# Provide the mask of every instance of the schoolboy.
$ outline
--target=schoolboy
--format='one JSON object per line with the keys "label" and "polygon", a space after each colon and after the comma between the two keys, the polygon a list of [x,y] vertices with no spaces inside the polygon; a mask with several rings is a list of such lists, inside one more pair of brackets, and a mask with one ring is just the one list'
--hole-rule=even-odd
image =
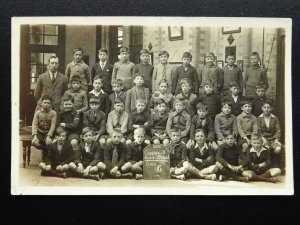
{"label": "schoolboy", "polygon": [[100,108],[107,116],[110,111],[110,104],[111,104],[108,97],[108,94],[102,90],[103,84],[103,78],[102,78],[98,76],[97,75],[94,79],[93,84],[93,89],[91,92],[90,91],[88,96],[90,100],[91,97],[97,97],[99,100]]}
{"label": "schoolboy", "polygon": [[138,128],[134,130],[134,142],[127,146],[126,159],[127,162],[121,167],[121,172],[126,173],[131,172],[135,178],[136,179],[143,179],[143,152],[144,148],[148,145],[145,141],[145,130],[142,128]]}
{"label": "schoolboy", "polygon": [[185,174],[187,173],[187,169],[183,166],[184,162],[188,161],[187,154],[187,150],[185,144],[181,142],[181,133],[179,129],[171,129],[170,132],[171,141],[170,142],[167,146],[167,148],[170,154],[170,170],[171,178],[185,180]]}
{"label": "schoolboy", "polygon": [[195,113],[196,109],[196,104],[198,103],[198,99],[196,94],[191,93],[191,86],[192,88],[191,82],[188,78],[184,78],[180,80],[181,88],[181,93],[177,94],[176,97],[177,98],[184,100],[186,100],[187,104],[186,105],[186,111],[191,117],[192,118]]}
{"label": "schoolboy", "polygon": [[203,104],[207,105],[208,109],[208,116],[209,116],[214,120],[216,113],[217,115],[220,111],[220,98],[215,92],[211,83],[207,82],[205,83],[203,83],[203,85],[204,91],[201,93],[199,95],[198,101],[203,103]]}
{"label": "schoolboy", "polygon": [[230,86],[231,82],[235,81],[238,85],[240,91],[243,93],[243,77],[241,69],[236,65],[234,64],[236,60],[235,55],[231,53],[227,55],[226,59],[227,65],[226,65],[222,68],[224,79],[223,89],[222,92],[222,96],[227,96],[229,93],[230,95]]}
{"label": "schoolboy", "polygon": [[79,133],[80,133],[79,127],[80,121],[80,117],[76,110],[74,108],[74,98],[70,95],[66,95],[63,99],[63,111],[59,112],[57,115],[57,127],[59,126],[64,127],[67,132],[67,139],[71,144],[74,151],[78,151],[78,145],[80,141]]}
{"label": "schoolboy", "polygon": [[78,75],[81,79],[81,86],[82,90],[87,91],[88,89],[88,85],[90,81],[90,72],[89,67],[83,60],[83,54],[84,52],[82,48],[77,48],[73,50],[73,61],[71,62],[67,65],[65,74],[71,82],[73,74],[74,75]]}
{"label": "schoolboy", "polygon": [[245,100],[240,103],[242,112],[238,117],[237,115],[237,126],[240,137],[238,144],[237,145],[242,147],[243,152],[246,152],[250,144],[251,140],[251,135],[257,134],[258,132],[257,120],[255,116],[251,113],[252,109],[252,103],[249,101]]}
{"label": "schoolboy", "polygon": [[182,101],[181,99],[176,98],[174,102],[174,106],[175,110],[173,112],[169,113],[166,129],[168,135],[171,139],[172,134],[172,132],[171,134],[172,129],[178,129],[180,132],[180,140],[184,142],[185,144],[189,139],[189,134],[191,126],[191,117],[185,110],[186,101]]}
{"label": "schoolboy", "polygon": [[125,109],[126,112],[131,113],[135,108],[136,99],[143,99],[145,102],[146,111],[148,111],[150,110],[149,105],[150,97],[150,93],[148,88],[143,87],[144,82],[144,78],[143,75],[138,73],[134,75],[134,81],[133,79],[134,84],[134,88],[133,86],[130,90],[128,90],[126,94]]}
{"label": "schoolboy", "polygon": [[269,86],[266,71],[262,68],[261,68],[259,64],[260,60],[259,54],[257,52],[253,52],[250,57],[251,66],[247,69],[245,74],[244,81],[245,96],[248,100],[252,101],[256,96],[256,87],[259,83],[265,87],[265,90],[267,90]]}
{"label": "schoolboy", "polygon": [[141,63],[136,65],[135,65],[134,69],[133,74],[137,74],[138,73],[143,75],[144,79],[144,87],[148,88],[151,94],[152,90],[152,76],[154,68],[150,63],[149,65],[150,56],[150,52],[146,49],[142,49],[140,52],[140,57]]}
{"label": "schoolboy", "polygon": [[193,93],[197,95],[199,92],[199,84],[198,75],[196,69],[192,66],[190,64],[192,61],[192,54],[188,52],[184,52],[182,58],[182,65],[176,68],[172,82],[173,87],[172,88],[172,92],[175,96],[176,95],[182,92],[181,85],[181,80],[184,78],[188,78],[191,82],[191,93]]}
{"label": "schoolboy", "polygon": [[276,183],[276,181],[277,181],[275,177],[281,174],[281,170],[280,169],[275,167],[271,168],[271,164],[270,151],[267,147],[263,146],[263,143],[261,135],[252,135],[251,140],[251,146],[248,150],[247,154],[248,162],[248,169],[243,171],[242,175],[249,178],[249,180],[263,181],[268,182]]}
{"label": "schoolboy", "polygon": [[199,75],[199,82],[200,86],[199,93],[203,93],[204,91],[204,85],[207,83],[211,83],[212,87],[213,91],[214,89],[215,94],[219,95],[223,88],[223,73],[221,69],[218,66],[214,65],[215,57],[214,53],[210,52],[204,55],[205,64],[203,68],[199,70],[198,77]]}
{"label": "schoolboy", "polygon": [[[63,98],[63,99],[67,96],[72,96],[74,100],[73,106],[79,115],[80,114],[84,112],[88,109],[88,100],[86,91],[81,90],[81,79],[79,75],[73,75],[70,81],[71,85],[70,89],[69,89],[64,93]],[[64,101],[61,102],[60,110],[63,111],[64,109]]]}
{"label": "schoolboy", "polygon": [[98,143],[93,140],[93,130],[89,127],[85,127],[82,131],[83,140],[80,144],[79,147],[79,151],[76,152],[76,157],[74,161],[69,164],[70,170],[71,171],[76,175],[84,178],[93,179],[98,181],[101,176],[102,178],[104,174],[100,172],[100,177],[99,176],[99,172],[98,165],[100,168],[103,161],[103,150]]}
{"label": "schoolboy", "polygon": [[126,91],[132,88],[132,82],[134,67],[134,63],[132,63],[129,59],[130,54],[129,52],[129,48],[124,46],[120,48],[120,61],[115,63],[113,68],[112,79],[112,85],[115,79],[121,79],[123,82],[123,90]]}
{"label": "schoolboy", "polygon": [[126,97],[126,92],[123,91],[123,81],[120,79],[116,79],[113,83],[113,93],[109,95],[109,99],[111,107],[110,111],[114,110],[114,104],[116,99],[118,99],[122,101],[125,105]]}
{"label": "schoolboy", "polygon": [[195,143],[195,134],[197,129],[203,129],[205,133],[207,143],[215,150],[217,150],[217,145],[215,142],[215,136],[214,125],[212,120],[211,117],[207,116],[208,112],[208,107],[202,103],[198,103],[196,107],[197,111],[197,115],[194,115],[191,122],[190,139],[188,143],[187,144],[187,148],[190,149]]}
{"label": "schoolboy", "polygon": [[267,99],[265,93],[265,89],[263,85],[257,85],[256,88],[256,97],[252,100],[253,109],[252,111],[254,116],[257,117],[261,115],[262,113],[262,106],[263,104],[266,100]]}
{"label": "schoolboy", "polygon": [[166,104],[166,108],[167,112],[171,111],[173,107],[173,105],[174,97],[172,93],[168,93],[166,92],[168,88],[168,83],[166,79],[161,79],[163,80],[159,81],[159,90],[155,91],[151,97],[150,102],[150,111],[153,111],[155,107],[157,101],[161,99],[163,99],[164,100]]}
{"label": "schoolboy", "polygon": [[161,144],[167,145],[169,142],[168,136],[166,131],[166,127],[168,118],[168,114],[166,110],[166,104],[164,100],[162,99],[158,99],[156,102],[155,110],[151,115],[150,123],[152,140],[154,144],[158,144],[163,143]]}
{"label": "schoolboy", "polygon": [[41,169],[41,175],[44,176],[55,176],[60,177],[65,179],[66,177],[66,173],[69,169],[69,163],[71,163],[74,159],[74,153],[70,144],[66,139],[67,137],[67,133],[63,127],[58,127],[56,130],[57,137],[57,141],[51,144],[50,143],[49,149],[46,156],[39,165]]}
{"label": "schoolboy", "polygon": [[184,162],[183,165],[187,170],[189,173],[199,178],[201,178],[211,180],[216,180],[217,176],[216,175],[217,170],[218,172],[218,168],[215,164],[214,150],[206,144],[206,137],[205,132],[203,129],[199,129],[197,130],[196,131],[195,136],[196,144],[189,150],[188,159],[189,157],[189,162]]}
{"label": "schoolboy", "polygon": [[106,114],[98,108],[100,107],[99,98],[95,97],[91,97],[89,100],[90,109],[83,114],[83,126],[86,127],[91,127],[94,131],[94,133],[93,140],[97,142],[98,142],[100,138],[100,143],[102,146],[106,143],[105,138],[106,122]]}
{"label": "schoolboy", "polygon": [[235,81],[231,81],[233,82],[230,82],[230,92],[227,96],[223,97],[222,101],[227,101],[231,102],[232,108],[232,114],[236,116],[240,115],[242,111],[240,105],[241,101],[245,100],[241,93],[239,84]]}
{"label": "schoolboy", "polygon": [[108,61],[108,50],[105,48],[100,48],[98,52],[98,54],[99,62],[93,65],[91,72],[91,80],[94,80],[95,77],[98,76],[103,79],[103,91],[107,93],[107,94],[111,94],[112,92],[112,86],[111,82],[112,78],[113,65],[111,65]]}
{"label": "schoolboy", "polygon": [[248,177],[244,177],[243,178],[242,173],[247,165],[247,161],[243,161],[239,160],[240,156],[240,148],[235,144],[236,142],[235,136],[232,134],[228,134],[225,138],[225,143],[219,146],[216,156],[216,165],[218,166],[219,170],[219,180],[224,180],[226,176],[226,178],[231,178],[235,180],[244,182],[248,182],[249,178]]}
{"label": "schoolboy", "polygon": [[136,102],[136,108],[131,112],[133,113],[129,114],[128,128],[129,133],[127,137],[126,145],[130,144],[134,139],[134,130],[137,128],[144,128],[146,132],[145,134],[145,138],[147,143],[150,144],[150,136],[147,134],[150,132],[150,128],[149,124],[150,114],[147,110],[146,112],[146,104],[144,100],[145,99],[137,99]]}
{"label": "schoolboy", "polygon": [[273,109],[273,105],[272,101],[268,100],[265,100],[262,105],[262,109],[263,113],[258,117],[257,118],[258,131],[262,136],[263,141],[263,145],[269,147],[271,151],[271,155],[272,165],[277,165],[278,167],[279,159],[279,153],[280,155],[282,149],[282,145],[280,141],[281,137],[281,131],[280,124],[278,118],[278,117],[273,114],[272,113]]}
{"label": "schoolboy", "polygon": [[[124,101],[123,103],[120,99],[116,99],[114,103],[114,110],[109,113],[108,116],[106,127],[107,128],[107,132],[109,135],[110,137],[112,134],[114,129],[117,128],[121,130],[122,136],[121,142],[125,144],[125,140],[127,131],[129,117],[128,113],[124,110]],[[108,137],[107,142],[111,142],[111,138],[109,138]]]}
{"label": "schoolboy", "polygon": [[53,110],[51,109],[52,105],[52,99],[49,95],[44,95],[41,99],[41,109],[35,112],[32,124],[32,145],[36,147],[37,149],[41,149],[42,151],[42,159],[46,156],[47,152],[47,146],[49,146],[52,142],[53,134],[54,134],[57,117],[57,113]]}
{"label": "schoolboy", "polygon": [[171,93],[172,91],[172,82],[173,72],[174,74],[172,67],[168,62],[169,57],[169,53],[167,51],[163,50],[159,52],[159,59],[160,63],[154,67],[152,78],[152,91],[154,92],[159,90],[159,84],[160,80],[164,79],[167,80],[168,84],[166,93]]}
{"label": "schoolboy", "polygon": [[121,172],[121,168],[124,164],[126,159],[126,149],[125,144],[121,143],[122,135],[121,131],[118,129],[114,129],[114,130],[111,137],[112,141],[109,143],[107,143],[104,149],[104,171],[106,176],[116,178],[124,177],[125,178],[132,178],[132,173],[128,173],[122,174]]}
{"label": "schoolboy", "polygon": [[231,112],[231,110],[232,106],[230,102],[227,102],[225,101],[221,103],[221,113],[220,113],[216,115],[214,124],[217,141],[218,145],[220,145],[224,143],[225,141],[225,136],[223,135],[227,135],[231,133],[235,136],[237,137],[238,132],[237,129],[237,125],[236,116],[234,116]]}

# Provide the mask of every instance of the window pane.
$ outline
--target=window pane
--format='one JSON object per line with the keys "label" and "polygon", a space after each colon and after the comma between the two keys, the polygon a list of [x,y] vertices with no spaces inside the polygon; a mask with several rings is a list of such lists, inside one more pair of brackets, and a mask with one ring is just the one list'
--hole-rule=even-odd
{"label": "window pane", "polygon": [[53,55],[57,55],[54,53],[44,53],[44,59],[43,64],[45,65],[49,64],[48,63],[49,58]]}
{"label": "window pane", "polygon": [[45,25],[45,34],[56,35],[58,35],[58,26],[56,25]]}
{"label": "window pane", "polygon": [[118,37],[123,37],[123,27],[118,27]]}
{"label": "window pane", "polygon": [[45,34],[44,38],[45,38],[44,44],[47,45],[58,45],[58,36],[46,36]]}
{"label": "window pane", "polygon": [[43,35],[30,35],[30,44],[43,45]]}
{"label": "window pane", "polygon": [[43,62],[43,53],[39,53],[33,52],[31,54],[31,64],[42,64]]}
{"label": "window pane", "polygon": [[43,25],[31,25],[30,28],[30,33],[33,34],[43,34]]}

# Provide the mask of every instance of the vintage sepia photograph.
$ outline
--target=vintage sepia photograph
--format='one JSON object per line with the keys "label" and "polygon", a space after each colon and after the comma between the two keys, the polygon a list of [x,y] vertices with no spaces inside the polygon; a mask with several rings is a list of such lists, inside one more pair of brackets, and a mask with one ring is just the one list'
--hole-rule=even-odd
{"label": "vintage sepia photograph", "polygon": [[291,20],[284,18],[241,18],[171,17],[80,17],[28,17],[13,17],[12,22],[12,125],[11,194],[16,195],[293,195],[292,99],[291,94]]}

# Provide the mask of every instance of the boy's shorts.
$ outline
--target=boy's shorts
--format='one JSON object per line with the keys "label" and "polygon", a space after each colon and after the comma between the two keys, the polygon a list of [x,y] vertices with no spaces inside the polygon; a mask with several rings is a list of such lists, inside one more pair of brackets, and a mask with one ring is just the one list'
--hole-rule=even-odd
{"label": "boy's shorts", "polygon": [[47,132],[46,134],[45,134],[38,131],[36,135],[41,145],[46,145]]}
{"label": "boy's shorts", "polygon": [[[240,137],[238,142],[238,146],[241,147],[242,147],[243,144],[248,142],[243,138]],[[247,138],[251,140],[251,135],[247,135]]]}

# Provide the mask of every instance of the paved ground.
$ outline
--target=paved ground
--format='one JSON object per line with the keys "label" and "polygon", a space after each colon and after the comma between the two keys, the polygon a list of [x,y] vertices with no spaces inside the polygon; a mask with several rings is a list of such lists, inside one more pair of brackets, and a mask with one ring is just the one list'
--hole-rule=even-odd
{"label": "paved ground", "polygon": [[220,182],[194,179],[185,181],[175,180],[161,180],[161,181],[118,179],[119,180],[110,179],[106,179],[98,181],[76,178],[70,178],[64,179],[53,177],[43,177],[40,175],[40,171],[37,165],[40,159],[40,153],[37,149],[32,149],[31,164],[24,169],[22,165],[22,159],[20,159],[19,174],[19,179],[17,179],[19,189],[13,190],[14,193],[30,194],[164,194],[173,195],[184,194],[182,195],[205,194],[211,195],[220,194],[238,194],[246,195],[249,194],[279,194],[286,186],[285,177],[283,176],[278,177],[278,183],[274,184],[273,183],[255,182],[245,183],[233,181],[228,181]]}

